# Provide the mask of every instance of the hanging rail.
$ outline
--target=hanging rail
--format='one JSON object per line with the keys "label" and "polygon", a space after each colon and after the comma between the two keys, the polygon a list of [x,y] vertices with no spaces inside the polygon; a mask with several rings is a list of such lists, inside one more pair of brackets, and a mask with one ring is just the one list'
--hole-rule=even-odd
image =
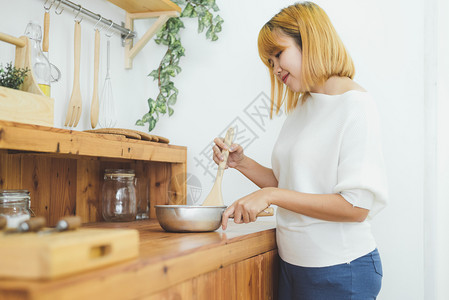
{"label": "hanging rail", "polygon": [[128,29],[123,26],[119,25],[108,19],[103,18],[100,14],[96,14],[89,10],[84,8],[80,5],[67,0],[52,0],[50,6],[48,7],[45,6],[49,0],[46,0],[44,7],[49,10],[51,6],[57,2],[55,10],[56,14],[61,14],[64,8],[61,8],[57,11],[61,4],[73,9],[76,13],[77,18],[79,14],[83,14],[93,19],[99,23],[103,23],[109,30],[115,29],[121,33],[122,40],[131,39],[137,36],[136,35],[135,31]]}

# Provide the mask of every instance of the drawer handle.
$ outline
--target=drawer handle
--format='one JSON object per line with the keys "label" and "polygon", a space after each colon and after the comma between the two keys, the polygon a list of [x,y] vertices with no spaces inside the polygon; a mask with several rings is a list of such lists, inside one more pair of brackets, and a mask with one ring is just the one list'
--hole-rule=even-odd
{"label": "drawer handle", "polygon": [[93,259],[94,259],[106,256],[110,254],[111,252],[111,245],[98,245],[100,246],[95,246],[90,249],[90,258]]}

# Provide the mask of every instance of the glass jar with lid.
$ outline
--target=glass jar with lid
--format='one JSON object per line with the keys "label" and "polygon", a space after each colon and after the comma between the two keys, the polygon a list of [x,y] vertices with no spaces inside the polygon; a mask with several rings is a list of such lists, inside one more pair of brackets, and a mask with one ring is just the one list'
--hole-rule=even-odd
{"label": "glass jar with lid", "polygon": [[7,221],[7,228],[16,228],[22,222],[30,219],[32,213],[30,207],[30,194],[28,190],[0,190],[0,216],[4,216]]}
{"label": "glass jar with lid", "polygon": [[106,169],[104,173],[104,180],[102,190],[102,214],[105,221],[112,222],[123,222],[135,220],[137,211],[135,184],[134,180],[135,178],[135,174],[134,170],[128,169]]}

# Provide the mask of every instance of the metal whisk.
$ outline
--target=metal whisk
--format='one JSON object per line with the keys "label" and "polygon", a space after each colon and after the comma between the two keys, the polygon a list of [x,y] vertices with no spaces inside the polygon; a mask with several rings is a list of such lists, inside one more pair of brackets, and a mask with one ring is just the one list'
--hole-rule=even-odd
{"label": "metal whisk", "polygon": [[114,103],[113,98],[112,84],[110,76],[110,41],[108,38],[107,43],[107,71],[105,80],[100,100],[100,108],[99,123],[100,127],[105,128],[111,128],[115,126],[117,122],[117,117]]}

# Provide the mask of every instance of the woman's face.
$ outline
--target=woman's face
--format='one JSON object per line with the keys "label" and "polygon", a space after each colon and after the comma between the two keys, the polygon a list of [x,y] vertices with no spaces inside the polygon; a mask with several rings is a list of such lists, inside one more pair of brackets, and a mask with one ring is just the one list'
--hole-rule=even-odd
{"label": "woman's face", "polygon": [[301,92],[300,79],[302,58],[301,51],[299,46],[293,38],[281,33],[282,34],[277,34],[276,38],[278,43],[285,49],[274,54],[270,57],[269,61],[273,68],[273,72],[275,76],[276,76],[294,92]]}

